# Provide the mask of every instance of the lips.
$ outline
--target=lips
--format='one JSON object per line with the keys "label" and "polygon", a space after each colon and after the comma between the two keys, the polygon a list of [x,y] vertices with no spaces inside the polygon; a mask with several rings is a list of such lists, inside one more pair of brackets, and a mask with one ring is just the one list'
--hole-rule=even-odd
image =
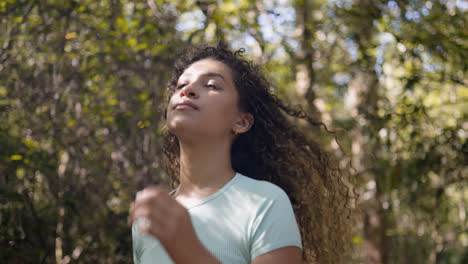
{"label": "lips", "polygon": [[184,102],[177,103],[174,108],[174,109],[181,110],[198,110],[198,107],[192,103],[188,101],[182,101]]}

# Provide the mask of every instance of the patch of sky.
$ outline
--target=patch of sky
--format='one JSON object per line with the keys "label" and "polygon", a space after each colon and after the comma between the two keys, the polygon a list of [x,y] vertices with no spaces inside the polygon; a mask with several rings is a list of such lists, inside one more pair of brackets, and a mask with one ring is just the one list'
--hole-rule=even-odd
{"label": "patch of sky", "polygon": [[357,47],[355,43],[352,39],[347,38],[346,40],[347,48],[349,54],[352,60],[355,61],[358,59],[358,52]]}
{"label": "patch of sky", "polygon": [[405,14],[405,18],[412,21],[419,22],[420,18],[420,13],[412,8],[413,7],[409,7],[406,12]]}
{"label": "patch of sky", "polygon": [[331,9],[328,9],[326,13],[329,18],[335,18],[336,16],[336,14],[334,10],[330,8]]}
{"label": "patch of sky", "polygon": [[379,37],[380,43],[381,45],[385,45],[391,42],[394,42],[395,40],[395,36],[394,38],[393,34],[386,32],[382,32],[384,33],[381,33]]}
{"label": "patch of sky", "polygon": [[399,7],[398,3],[392,0],[387,3],[387,8],[390,15],[394,17],[400,17],[401,11],[400,7]]}
{"label": "patch of sky", "polygon": [[432,1],[426,1],[422,6],[420,10],[421,14],[424,16],[425,16],[429,15],[430,11],[431,10],[433,5]]}
{"label": "patch of sky", "polygon": [[464,0],[456,0],[456,1],[455,5],[463,12],[467,10],[468,10],[468,1]]}
{"label": "patch of sky", "polygon": [[388,1],[387,6],[389,7],[387,8],[394,9],[399,8],[398,4],[394,1],[392,0],[393,1]]}
{"label": "patch of sky", "polygon": [[258,20],[259,26],[260,24],[262,34],[265,41],[270,42],[276,43],[281,42],[282,36],[291,37],[293,32],[295,28],[295,18],[296,16],[294,7],[288,6],[288,2],[283,0],[276,3],[270,2],[265,2],[265,9],[269,11],[268,13],[259,15]]}
{"label": "patch of sky", "polygon": [[382,32],[384,33],[380,33],[378,37],[379,39],[380,44],[376,47],[376,63],[374,66],[374,68],[378,76],[381,76],[383,72],[382,69],[382,64],[384,63],[385,53],[387,49],[388,44],[395,42],[395,38],[392,34],[387,32]]}
{"label": "patch of sky", "polygon": [[335,74],[334,73],[333,80],[334,82],[339,85],[344,85],[348,83],[351,79],[350,75],[347,73],[343,72],[339,72]]}
{"label": "patch of sky", "polygon": [[352,1],[346,0],[329,0],[328,2],[331,4],[333,4],[339,8],[350,9],[352,6]]}
{"label": "patch of sky", "polygon": [[423,66],[426,71],[431,72],[435,72],[441,69],[442,67],[440,65],[431,63],[423,63]]}
{"label": "patch of sky", "polygon": [[295,51],[299,51],[300,47],[300,42],[297,40],[293,38],[288,38],[287,37],[286,42],[289,46],[290,47]]}
{"label": "patch of sky", "polygon": [[378,77],[380,77],[383,73],[381,64],[375,64],[374,67],[374,69]]}
{"label": "patch of sky", "polygon": [[[260,48],[257,42],[254,37],[252,37],[249,33],[245,32],[238,32],[238,35],[234,34],[233,38],[229,40],[231,44],[233,49],[236,50],[241,48],[245,49],[247,54],[255,54],[259,52],[260,52]],[[272,55],[272,59],[275,60],[280,60],[286,57],[287,56],[286,52],[283,47],[278,47],[274,52]]]}
{"label": "patch of sky", "polygon": [[201,29],[204,27],[204,22],[206,18],[202,11],[198,9],[195,9],[195,10],[181,14],[178,18],[175,28],[179,31],[184,32],[190,32]]}
{"label": "patch of sky", "polygon": [[247,53],[252,54],[253,54],[253,49],[257,44],[256,40],[249,34],[244,32],[245,33],[241,33],[239,37],[234,37],[230,40],[231,42],[232,48],[235,50],[242,48],[245,48]]}
{"label": "patch of sky", "polygon": [[261,27],[262,34],[264,39],[269,42],[274,42],[276,43],[280,41],[280,36],[275,32],[276,30],[272,22],[271,16],[266,14],[260,14],[258,18],[258,23]]}
{"label": "patch of sky", "polygon": [[376,62],[374,66],[374,68],[378,76],[379,74],[379,77],[382,73],[382,69],[381,65],[382,65],[384,61],[385,49],[386,46],[382,45],[381,45],[376,48]]}
{"label": "patch of sky", "polygon": [[401,32],[402,24],[401,25],[401,20],[395,20],[397,19],[393,20],[390,23],[390,27],[396,31],[399,32]]}
{"label": "patch of sky", "polygon": [[170,13],[175,14],[177,13],[177,9],[174,4],[172,4],[166,3],[162,5],[162,11],[163,9],[165,13]]}
{"label": "patch of sky", "polygon": [[[433,61],[433,57],[428,53],[422,53],[421,56],[423,64],[423,68],[427,71],[430,72],[434,72],[438,71],[442,69],[442,65],[439,63],[434,63]],[[439,46],[438,46],[436,47],[441,47]]]}
{"label": "patch of sky", "polygon": [[455,7],[459,8],[462,11],[464,11],[468,9],[468,1],[464,0],[439,0],[440,3],[447,6],[448,9],[452,9]]}
{"label": "patch of sky", "polygon": [[424,6],[421,10],[421,14],[424,16],[427,16],[429,13],[429,9],[428,9],[425,7]]}
{"label": "patch of sky", "polygon": [[283,47],[281,46],[279,46],[275,51],[275,52],[272,57],[273,60],[275,60],[279,61],[287,56],[287,54]]}

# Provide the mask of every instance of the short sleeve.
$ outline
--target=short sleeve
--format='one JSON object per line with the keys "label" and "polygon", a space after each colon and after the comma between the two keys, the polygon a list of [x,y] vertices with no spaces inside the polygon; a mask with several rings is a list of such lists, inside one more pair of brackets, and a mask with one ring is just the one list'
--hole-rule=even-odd
{"label": "short sleeve", "polygon": [[289,246],[296,246],[302,249],[302,246],[300,233],[289,198],[283,190],[275,186],[277,188],[274,193],[274,197],[265,201],[259,209],[255,217],[250,234],[252,234],[250,240],[251,260],[252,260],[261,255],[276,249]]}
{"label": "short sleeve", "polygon": [[139,264],[141,259],[142,246],[141,235],[138,230],[138,225],[139,221],[138,220],[134,222],[132,226],[132,237],[133,255],[133,259],[135,264]]}
{"label": "short sleeve", "polygon": [[132,226],[132,233],[133,255],[134,264],[153,263],[156,259],[158,264],[173,264],[173,262],[162,245],[157,239],[152,236],[145,233],[139,231],[138,227],[145,222],[145,218],[141,217],[134,222]]}

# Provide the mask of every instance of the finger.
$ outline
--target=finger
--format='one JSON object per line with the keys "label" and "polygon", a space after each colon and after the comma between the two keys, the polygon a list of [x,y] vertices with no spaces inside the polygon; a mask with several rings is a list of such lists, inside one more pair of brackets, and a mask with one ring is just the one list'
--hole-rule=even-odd
{"label": "finger", "polygon": [[131,208],[130,217],[130,222],[132,223],[140,217],[157,218],[159,222],[169,221],[168,216],[170,216],[175,207],[168,205],[168,201],[169,202],[175,203],[175,201],[171,201],[171,198],[162,197],[161,195],[149,195],[143,198],[142,198],[134,203]]}
{"label": "finger", "polygon": [[171,210],[173,210],[175,206],[168,205],[168,202],[173,202],[168,199],[160,197],[153,197],[149,196],[148,199],[141,199],[138,201],[136,201],[132,209],[131,215],[131,219],[134,221],[136,219],[140,216],[147,216],[145,215],[141,215],[147,213],[147,211],[151,213],[152,217],[158,217],[164,219],[166,215],[171,215]]}
{"label": "finger", "polygon": [[128,221],[128,225],[131,226],[133,224],[132,217],[134,209],[134,203],[133,201],[130,205],[129,211],[129,215],[127,221]]}
{"label": "finger", "polygon": [[149,192],[144,189],[136,193],[136,197],[134,202],[131,203],[129,214],[129,223],[133,223],[138,217],[135,214],[136,209],[141,207],[144,206],[151,208],[151,200],[153,200],[155,195],[154,192]]}
{"label": "finger", "polygon": [[152,213],[150,208],[144,206],[140,206],[140,207],[135,208],[132,215],[132,220],[133,222],[137,219],[141,217],[150,218],[151,218],[153,214]]}
{"label": "finger", "polygon": [[153,214],[150,214],[148,217],[140,215],[140,211],[139,211],[135,213],[140,216],[137,216],[135,222],[137,226],[136,226],[139,232],[146,233],[155,237],[159,239],[161,238],[161,235],[167,227],[166,226],[167,223],[164,221],[160,221],[164,219]]}
{"label": "finger", "polygon": [[137,202],[133,202],[130,207],[129,220],[128,220],[130,225],[132,225],[138,218],[139,217],[148,215],[151,209],[150,207],[144,204]]}
{"label": "finger", "polygon": [[135,201],[135,208],[142,206],[147,206],[152,208],[156,210],[163,209],[165,212],[171,208],[175,207],[180,205],[166,192],[159,189],[145,189],[144,191],[138,194],[138,198]]}
{"label": "finger", "polygon": [[149,219],[143,219],[143,221],[139,222],[138,227],[139,232],[146,233],[151,235],[159,239],[161,238],[162,231],[165,230],[164,222],[160,222],[158,218],[152,218],[151,220]]}
{"label": "finger", "polygon": [[159,185],[154,185],[145,188],[137,193],[136,195],[136,199],[135,200],[145,199],[146,197],[154,195],[168,195],[170,191],[166,187]]}
{"label": "finger", "polygon": [[[180,206],[169,194],[169,190],[162,186],[150,186],[141,191],[136,194],[136,199],[134,203],[133,202],[130,208],[129,224],[133,224],[133,223],[138,217],[145,216],[146,210],[149,210],[153,212],[153,216],[158,216],[170,214],[170,210],[175,206]],[[139,208],[148,208],[141,211],[139,211]],[[165,218],[160,218],[163,220]]]}

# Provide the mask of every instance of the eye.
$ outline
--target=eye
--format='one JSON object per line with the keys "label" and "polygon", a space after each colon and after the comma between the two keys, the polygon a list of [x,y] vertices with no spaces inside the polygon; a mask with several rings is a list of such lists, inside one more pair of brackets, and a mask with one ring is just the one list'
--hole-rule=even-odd
{"label": "eye", "polygon": [[220,87],[216,86],[218,85],[212,84],[208,84],[205,86],[214,90],[220,90]]}
{"label": "eye", "polygon": [[186,84],[187,83],[181,83],[183,84],[179,84],[176,86],[176,90],[182,89]]}

